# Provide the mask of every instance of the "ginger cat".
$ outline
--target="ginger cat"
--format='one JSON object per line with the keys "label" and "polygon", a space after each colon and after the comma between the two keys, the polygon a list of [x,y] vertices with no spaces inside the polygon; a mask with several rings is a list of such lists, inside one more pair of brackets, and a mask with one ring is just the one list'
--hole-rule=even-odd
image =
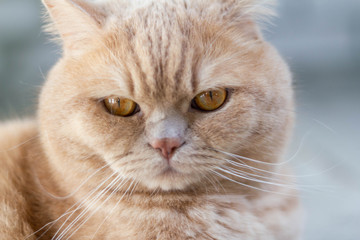
{"label": "ginger cat", "polygon": [[40,97],[37,119],[0,124],[0,240],[34,239],[185,240],[291,240],[300,238],[301,221],[296,188],[288,171],[281,163],[293,124],[293,96],[290,73],[287,66],[274,48],[264,40],[255,21],[273,14],[265,4],[255,0],[133,0],[92,1],[78,0],[42,0],[52,20],[48,29],[60,37],[63,48],[63,56],[49,74]]}

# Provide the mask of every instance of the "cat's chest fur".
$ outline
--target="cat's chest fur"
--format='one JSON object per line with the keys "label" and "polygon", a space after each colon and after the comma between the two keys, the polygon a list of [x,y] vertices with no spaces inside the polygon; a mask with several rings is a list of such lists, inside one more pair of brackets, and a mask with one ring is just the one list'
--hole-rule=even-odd
{"label": "cat's chest fur", "polygon": [[[187,197],[181,200],[167,199],[162,199],[155,197],[149,201],[143,199],[143,195],[133,197],[132,201],[125,201],[116,208],[118,209],[109,215],[108,209],[104,208],[104,214],[99,214],[98,219],[94,219],[94,224],[91,223],[76,234],[74,239],[88,239],[92,237],[95,239],[107,239],[111,240],[120,239],[173,240],[196,239],[203,240],[211,239],[226,240],[250,239],[249,240],[295,239],[290,230],[285,230],[288,221],[295,212],[288,212],[278,208],[262,208],[254,209],[258,200],[250,201],[240,196],[228,195],[195,197],[191,200]],[[291,200],[286,200],[273,197],[274,205],[283,205],[284,208],[295,203]],[[166,200],[168,205],[163,205]],[[103,223],[100,227],[99,223]]]}

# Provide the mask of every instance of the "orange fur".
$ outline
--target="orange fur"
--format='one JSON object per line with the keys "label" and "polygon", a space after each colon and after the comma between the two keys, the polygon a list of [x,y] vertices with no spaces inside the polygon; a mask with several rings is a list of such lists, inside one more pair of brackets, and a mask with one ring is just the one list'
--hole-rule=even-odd
{"label": "orange fur", "polygon": [[[4,124],[0,128],[0,160],[3,167],[0,172],[0,233],[3,239],[64,239],[157,239],[161,240],[206,239],[298,239],[300,235],[300,213],[295,189],[287,169],[277,167],[283,156],[292,127],[293,117],[293,101],[290,71],[275,49],[264,41],[255,23],[256,18],[273,14],[260,2],[253,0],[186,0],[106,1],[91,3],[81,0],[43,0],[55,24],[48,29],[55,29],[63,41],[64,55],[51,72],[41,94],[37,121]],[[159,153],[149,145],[151,136],[169,134],[182,128],[185,144],[177,149],[171,160],[172,171]],[[191,108],[191,100],[200,92],[219,88],[228,88],[229,96],[224,106],[213,112],[204,113]],[[141,111],[134,116],[125,118],[109,115],[101,100],[110,96],[129,98],[139,104]]]}

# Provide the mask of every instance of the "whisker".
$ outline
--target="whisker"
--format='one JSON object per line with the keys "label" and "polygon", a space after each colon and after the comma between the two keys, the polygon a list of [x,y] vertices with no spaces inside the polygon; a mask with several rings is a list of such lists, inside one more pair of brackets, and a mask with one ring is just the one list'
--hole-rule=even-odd
{"label": "whisker", "polygon": [[234,170],[230,169],[227,170],[219,167],[218,169],[224,172],[240,178],[255,182],[260,183],[282,187],[291,189],[295,190],[299,189],[300,190],[309,192],[312,190],[320,191],[320,190],[316,188],[319,186],[303,185],[298,185],[300,184],[292,185],[287,184],[272,182],[266,181],[255,178],[250,177],[247,175],[242,173],[236,172]]}
{"label": "whisker", "polygon": [[[86,200],[92,196],[97,191],[111,178],[118,173],[115,172],[106,179],[102,182],[85,197],[86,198],[82,200],[80,205],[76,208],[75,212],[69,216],[63,223],[57,231],[53,237],[52,240],[57,236],[66,223],[72,216],[74,213],[85,205]],[[76,206],[76,204],[72,205],[75,206]],[[117,179],[116,177],[115,179]]]}
{"label": "whisker", "polygon": [[299,175],[283,174],[275,172],[273,172],[258,168],[250,166],[249,165],[245,166],[241,164],[228,159],[225,159],[227,162],[235,166],[241,167],[254,169],[261,172],[270,174],[284,177],[299,178],[304,178],[315,177],[330,171],[342,164],[342,162],[337,163],[330,167],[318,173],[314,174]]}
{"label": "whisker", "polygon": [[[133,180],[131,184],[127,190],[126,190],[122,196],[117,202],[114,207],[110,210],[110,212],[107,216],[99,226],[95,232],[92,238],[93,239],[101,228],[101,227],[107,220],[111,215],[112,217],[113,212],[117,207],[122,200],[126,194],[128,190],[134,182],[136,180]],[[133,193],[133,192],[138,184],[138,182],[136,182],[129,195],[129,198]]]}
{"label": "whisker", "polygon": [[159,188],[154,188],[151,193],[150,196],[151,197],[155,196],[155,194],[156,194],[158,190],[157,189]]}
{"label": "whisker", "polygon": [[51,225],[47,230],[38,237],[35,239],[41,239],[42,236],[47,232],[48,232],[49,228],[50,230],[52,226],[62,217],[69,214],[74,212],[75,210],[69,212],[68,211],[61,216],[61,217],[46,224],[42,227],[36,231],[29,235],[23,240],[25,240],[31,237],[32,236],[33,236],[48,226]]}
{"label": "whisker", "polygon": [[240,159],[238,158],[245,160],[256,163],[261,164],[272,166],[281,166],[287,164],[295,159],[298,154],[303,147],[304,144],[306,139],[311,133],[311,131],[307,131],[302,138],[300,143],[296,151],[293,155],[293,156],[288,159],[288,160],[278,163],[270,163],[263,161],[250,158],[235,154],[224,151],[218,149],[212,148],[208,148],[211,150],[213,150],[235,158],[238,160]]}
{"label": "whisker", "polygon": [[304,144],[305,140],[311,132],[307,132],[303,137],[299,146],[297,150],[294,155],[287,160],[279,163],[270,163],[263,161],[250,158],[242,156],[224,151],[212,148],[210,148],[210,149],[224,154],[235,158],[238,159],[240,158],[241,159],[249,161],[256,163],[261,164],[272,166],[281,166],[287,164],[295,159],[298,154],[302,148]]}
{"label": "whisker", "polygon": [[2,150],[1,149],[0,153],[4,153],[10,151],[12,151],[32,141],[39,137],[40,137],[39,133],[38,135],[36,135],[26,140],[21,143],[14,146],[8,149]]}
{"label": "whisker", "polygon": [[282,174],[275,172],[273,172],[262,169],[248,165],[244,165],[228,159],[225,159],[227,162],[235,166],[247,168],[256,170],[257,171],[270,174],[279,176],[288,177],[297,177],[293,175]]}
{"label": "whisker", "polygon": [[215,169],[217,169],[225,173],[227,173],[234,176],[248,180],[260,183],[271,185],[282,187],[284,187],[292,189],[296,189],[296,187],[289,185],[277,183],[274,183],[261,180],[249,177],[243,174],[232,172],[234,171],[227,170],[223,168],[219,167]]}
{"label": "whisker", "polygon": [[260,178],[268,180],[277,181],[281,180],[279,179],[281,178],[274,178],[262,175],[259,175],[255,174],[240,170],[240,169],[229,167],[231,166],[221,166],[223,167],[233,171],[235,171],[239,173],[247,175],[247,176],[251,176]]}
{"label": "whisker", "polygon": [[[52,223],[50,227],[36,239],[39,239],[54,226],[55,222],[56,223],[62,218],[70,213],[72,213],[65,221],[62,225],[61,224],[60,230],[64,225],[74,213],[78,210],[84,205],[84,201],[85,201],[101,187],[107,181],[117,173],[113,173],[113,174],[103,181],[94,189],[86,195],[81,199],[74,204],[63,214],[58,218],[50,223]],[[49,225],[49,223],[48,223],[40,229],[28,236],[27,238],[35,234],[41,230],[47,225]],[[79,203],[79,206],[74,210],[72,211],[70,210],[78,205]],[[56,233],[55,236],[57,233],[56,231]]]}
{"label": "whisker", "polygon": [[237,181],[228,177],[223,175],[224,174],[219,173],[214,170],[210,170],[210,171],[219,176],[225,179],[235,183],[246,187],[249,188],[257,190],[264,192],[275,194],[288,196],[297,198],[297,195],[284,193],[280,192],[277,192],[264,189],[253,186],[243,183]]}
{"label": "whisker", "polygon": [[[219,191],[219,190],[214,181],[209,177],[205,175],[204,177],[208,180],[215,189],[218,193]],[[207,192],[207,189],[205,185],[206,190]]]}
{"label": "whisker", "polygon": [[[108,201],[120,188],[126,184],[129,180],[127,180],[123,179],[120,183],[111,193],[102,203],[98,206],[97,207],[87,218],[82,221],[80,225],[76,228],[68,238],[66,238],[66,240],[70,239],[90,218]],[[121,199],[125,196],[127,192],[130,188],[134,182],[133,180],[130,185],[123,195],[122,195]],[[94,205],[98,202],[96,202],[92,205]]]}
{"label": "whisker", "polygon": [[[245,164],[247,165],[245,165],[241,163],[236,162],[229,159],[225,159],[226,162],[230,163],[230,164],[235,166],[244,168],[252,170],[254,170],[259,174],[270,173],[268,174],[278,175],[280,174],[276,173],[277,172],[272,172],[262,169]],[[282,176],[284,175],[280,175],[281,176]]]}
{"label": "whisker", "polygon": [[325,128],[326,129],[333,133],[333,134],[337,134],[337,132],[332,128],[323,122],[317,119],[313,118],[312,120],[314,121]]}
{"label": "whisker", "polygon": [[92,199],[89,204],[85,208],[65,229],[57,238],[58,239],[62,239],[75,224],[86,214],[90,211],[91,207],[99,201],[107,192],[111,190],[111,188],[115,185],[121,180],[121,176],[119,174],[109,185],[94,197]]}
{"label": "whisker", "polygon": [[[117,159],[113,161],[113,162],[105,164],[105,165],[100,168],[99,168],[96,170],[80,184],[73,192],[65,196],[56,196],[47,191],[43,185],[42,185],[40,181],[38,181],[38,182],[43,191],[47,193],[50,197],[60,200],[68,199],[69,198],[75,195],[81,188],[82,187],[92,178],[96,175],[102,170],[105,168],[109,167],[113,164],[120,160],[121,159]],[[38,180],[38,178],[36,179]]]}

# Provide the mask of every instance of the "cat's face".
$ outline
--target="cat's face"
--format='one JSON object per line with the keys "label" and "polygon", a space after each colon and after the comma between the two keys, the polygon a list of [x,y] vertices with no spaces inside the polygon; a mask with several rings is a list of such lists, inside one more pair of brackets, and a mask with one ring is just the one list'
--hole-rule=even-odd
{"label": "cat's face", "polygon": [[[64,162],[65,168],[89,158],[96,162],[94,169],[105,164],[125,178],[133,179],[149,189],[178,190],[199,184],[220,167],[225,166],[231,157],[219,151],[253,157],[261,157],[266,161],[276,161],[282,150],[291,122],[292,94],[289,74],[286,66],[273,48],[264,42],[250,23],[248,27],[227,27],[220,21],[202,17],[199,9],[190,9],[177,1],[172,1],[168,4],[154,2],[146,7],[133,9],[126,17],[114,17],[115,10],[108,11],[107,25],[81,48],[80,40],[65,42],[65,56],[52,71],[41,98],[40,111],[43,138],[48,148],[48,153],[71,157],[71,161]],[[221,93],[221,102],[211,111],[200,110],[193,99],[201,93]],[[104,103],[109,99],[124,100],[137,105],[127,117],[116,114]],[[79,5],[92,16],[96,16],[84,5]],[[169,147],[169,155],[164,155],[162,149]],[[91,168],[87,163],[83,168]]]}

